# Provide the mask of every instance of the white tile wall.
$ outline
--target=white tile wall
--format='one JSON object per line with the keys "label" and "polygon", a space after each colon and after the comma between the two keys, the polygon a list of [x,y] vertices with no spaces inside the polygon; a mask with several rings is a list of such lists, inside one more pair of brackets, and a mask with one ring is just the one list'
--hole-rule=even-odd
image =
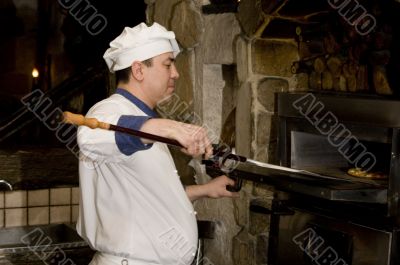
{"label": "white tile wall", "polygon": [[72,204],[79,204],[79,200],[80,194],[79,195],[80,190],[79,192],[79,187],[73,187],[72,190]]}
{"label": "white tile wall", "polygon": [[5,225],[6,227],[17,226],[23,226],[27,225],[27,208],[17,208],[13,209],[5,209]]}
{"label": "white tile wall", "polygon": [[5,192],[5,206],[6,208],[21,207],[26,207],[27,205],[27,192],[24,190],[17,190],[19,191],[15,191]]}
{"label": "white tile wall", "polygon": [[55,189],[51,189],[50,192],[50,205],[69,205],[71,202],[71,188],[57,188]]}
{"label": "white tile wall", "polygon": [[0,209],[0,228],[3,227],[4,227],[4,210],[2,209]]}
{"label": "white tile wall", "polygon": [[48,224],[49,222],[49,207],[47,206],[43,207],[34,207],[28,208],[28,225],[35,225]]}
{"label": "white tile wall", "polygon": [[69,223],[77,221],[79,209],[79,187],[68,188],[63,188],[45,189],[25,191],[23,190],[0,192],[0,227],[6,227],[32,225],[38,225],[52,223]]}
{"label": "white tile wall", "polygon": [[32,190],[28,191],[28,206],[48,206],[49,204],[49,190],[47,189],[42,189],[38,190]]}
{"label": "white tile wall", "polygon": [[4,192],[0,192],[0,208],[4,208]]}
{"label": "white tile wall", "polygon": [[79,205],[73,205],[71,206],[72,210],[72,218],[71,222],[72,222],[76,223],[78,218],[79,212]]}
{"label": "white tile wall", "polygon": [[70,222],[71,214],[71,207],[69,206],[51,206],[50,209],[50,223],[59,223]]}

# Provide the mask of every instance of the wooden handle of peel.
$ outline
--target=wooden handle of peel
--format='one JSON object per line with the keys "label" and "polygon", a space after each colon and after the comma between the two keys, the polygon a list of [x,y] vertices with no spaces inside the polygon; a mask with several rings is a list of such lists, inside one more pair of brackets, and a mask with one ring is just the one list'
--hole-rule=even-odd
{"label": "wooden handle of peel", "polygon": [[86,118],[82,115],[78,114],[76,114],[66,111],[67,112],[63,112],[64,116],[64,122],[67,123],[73,124],[79,126],[86,126],[92,129],[94,129],[99,128],[108,130],[110,128],[110,124],[98,121],[96,118]]}

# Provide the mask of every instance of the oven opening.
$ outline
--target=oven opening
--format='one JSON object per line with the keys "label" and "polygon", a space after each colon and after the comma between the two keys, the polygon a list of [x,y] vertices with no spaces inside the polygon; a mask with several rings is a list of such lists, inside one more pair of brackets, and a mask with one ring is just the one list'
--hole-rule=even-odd
{"label": "oven opening", "polygon": [[331,139],[325,136],[309,133],[297,131],[291,131],[291,138],[290,162],[292,168],[308,170],[317,173],[340,178],[355,179],[360,179],[387,182],[390,167],[391,151],[391,144],[388,143],[374,142],[357,139],[356,137]]}
{"label": "oven opening", "polygon": [[305,264],[310,265],[318,265],[327,261],[331,255],[331,260],[333,259],[337,262],[334,264],[343,264],[352,265],[353,241],[352,236],[342,231],[335,230],[331,228],[322,226],[321,224],[309,223],[308,226],[309,231],[312,231],[312,236],[309,236],[306,241],[304,247],[304,251],[303,255]]}

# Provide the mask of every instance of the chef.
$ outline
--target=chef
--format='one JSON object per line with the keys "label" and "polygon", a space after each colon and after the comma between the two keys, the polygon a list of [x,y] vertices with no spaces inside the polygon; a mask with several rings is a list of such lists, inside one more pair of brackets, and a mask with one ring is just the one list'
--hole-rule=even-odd
{"label": "chef", "polygon": [[[175,265],[188,265],[193,261],[197,247],[197,230],[196,215],[191,202],[202,197],[216,198],[225,197],[237,197],[237,193],[226,191],[226,185],[234,185],[233,181],[225,176],[218,177],[205,184],[183,187],[169,150],[165,144],[144,139],[137,138],[117,132],[89,128],[81,126],[78,131],[78,142],[81,152],[79,171],[80,175],[80,204],[77,231],[97,252],[90,264]],[[185,147],[181,151],[194,157],[202,155],[209,157],[212,153],[212,147],[206,131],[200,127],[171,120],[158,118],[154,110],[158,102],[171,95],[179,75],[175,65],[175,58],[180,51],[174,34],[155,22],[151,27],[143,23],[132,28],[126,27],[120,35],[110,43],[110,48],[105,52],[104,57],[110,71],[116,75],[117,87],[116,92],[108,98],[97,103],[90,109],[86,116],[96,118],[101,121],[166,137],[177,140]]]}

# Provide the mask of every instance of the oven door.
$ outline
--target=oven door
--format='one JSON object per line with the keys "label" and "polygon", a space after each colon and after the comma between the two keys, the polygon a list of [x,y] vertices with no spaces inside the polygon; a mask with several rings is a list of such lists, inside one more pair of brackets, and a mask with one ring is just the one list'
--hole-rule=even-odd
{"label": "oven door", "polygon": [[330,217],[323,216],[297,209],[294,209],[294,215],[279,216],[279,230],[276,260],[273,264],[286,265],[319,265],[323,264],[348,265],[383,265],[390,264],[390,260],[392,236],[392,232],[372,228],[345,221],[340,220]]}

